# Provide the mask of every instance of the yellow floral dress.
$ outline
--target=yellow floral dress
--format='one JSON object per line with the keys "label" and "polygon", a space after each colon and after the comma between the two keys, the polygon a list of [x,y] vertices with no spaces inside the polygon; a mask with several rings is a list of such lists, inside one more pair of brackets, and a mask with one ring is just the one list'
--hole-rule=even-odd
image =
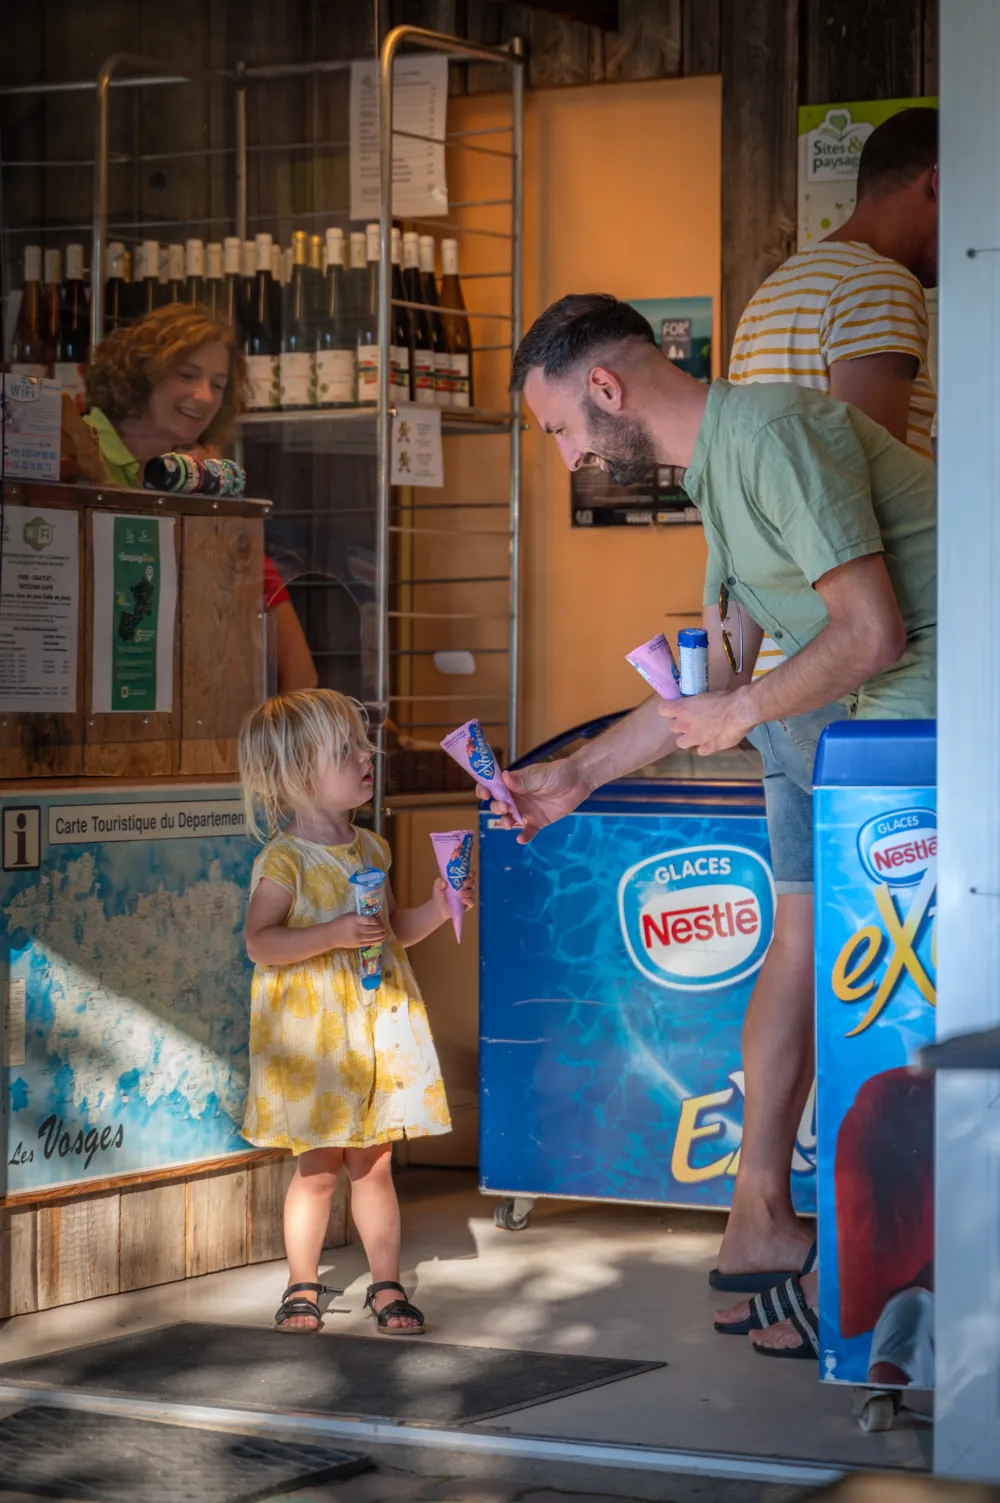
{"label": "yellow floral dress", "polygon": [[[290,1149],[294,1155],[319,1147],[369,1147],[402,1138],[444,1134],[451,1129],[447,1100],[421,994],[404,950],[390,929],[383,947],[383,984],[368,992],[361,987],[359,951],[339,948],[297,965],[256,966],[252,989],[249,1088],[242,1135],[255,1146]],[[391,856],[387,843],[369,831],[357,830],[350,845],[328,847],[283,834],[268,844],[254,863],[251,892],[264,877],[286,889],[294,899],[285,924],[292,928],[308,927],[356,911],[350,876],[367,865],[389,872]]]}

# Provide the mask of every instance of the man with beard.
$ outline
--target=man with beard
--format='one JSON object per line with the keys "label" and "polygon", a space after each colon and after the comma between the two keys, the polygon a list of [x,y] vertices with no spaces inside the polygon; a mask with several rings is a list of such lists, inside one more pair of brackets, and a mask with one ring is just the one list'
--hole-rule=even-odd
{"label": "man with beard", "polygon": [[[525,820],[521,843],[583,802],[596,788],[682,747],[705,755],[736,746],[756,727],[796,718],[841,700],[855,718],[922,718],[934,715],[936,623],[935,475],[932,466],[858,409],[793,384],[701,384],[676,368],[660,352],[649,323],[631,306],[603,294],[565,296],[538,317],[515,354],[511,379],[546,432],[554,436],[569,470],[596,463],[618,484],[633,484],[657,464],[686,466],[685,489],[701,513],[708,550],[705,621],[709,635],[710,693],[678,701],[651,699],[571,757],[503,775]],[[737,1187],[743,1213],[740,1290],[765,1290],[812,1265],[810,1237],[792,1212],[788,1170],[813,1054],[811,774],[819,728],[812,737],[787,737],[778,768],[765,779],[768,827],[778,897],[774,937],[749,1003],[744,1026],[745,1113]],[[753,668],[765,630],[785,655],[779,666],[752,682]],[[508,805],[493,803],[506,828],[514,828]]]}

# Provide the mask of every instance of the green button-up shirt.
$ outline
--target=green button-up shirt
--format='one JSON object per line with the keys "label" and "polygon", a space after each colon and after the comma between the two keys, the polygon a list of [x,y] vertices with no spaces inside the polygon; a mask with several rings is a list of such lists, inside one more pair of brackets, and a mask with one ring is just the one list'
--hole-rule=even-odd
{"label": "green button-up shirt", "polygon": [[110,484],[133,488],[140,488],[139,462],[131,453],[108,418],[100,409],[92,408],[83,419],[97,432],[101,455]]}
{"label": "green button-up shirt", "polygon": [[787,383],[734,385],[720,379],[713,383],[684,486],[701,513],[709,552],[704,602],[716,604],[722,580],[728,583],[731,595],[789,657],[803,648],[828,624],[828,614],[814,583],[836,566],[874,553],[882,553],[907,633],[907,648],[898,663],[866,682],[847,703],[862,718],[921,718],[935,714],[936,598],[936,474],[933,466],[856,409],[819,393]]}

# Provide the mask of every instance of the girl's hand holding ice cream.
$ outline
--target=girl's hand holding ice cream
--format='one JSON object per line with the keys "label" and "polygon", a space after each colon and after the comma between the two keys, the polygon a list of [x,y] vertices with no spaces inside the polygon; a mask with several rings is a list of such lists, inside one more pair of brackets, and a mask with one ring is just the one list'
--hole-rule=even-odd
{"label": "girl's hand holding ice cream", "polygon": [[[434,900],[443,921],[454,918],[452,903],[452,890],[444,879],[439,877],[435,881],[433,890]],[[461,891],[454,895],[463,913],[475,908],[477,899],[475,879],[471,875]]]}

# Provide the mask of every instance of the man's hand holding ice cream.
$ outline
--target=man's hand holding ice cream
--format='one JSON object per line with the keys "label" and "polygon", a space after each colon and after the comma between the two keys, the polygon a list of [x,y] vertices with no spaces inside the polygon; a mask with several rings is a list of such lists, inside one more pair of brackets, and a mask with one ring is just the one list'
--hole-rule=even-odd
{"label": "man's hand holding ice cream", "polygon": [[757,722],[747,704],[745,689],[741,687],[731,691],[717,691],[680,699],[665,701],[659,705],[659,715],[667,721],[680,749],[695,749],[702,757],[738,746]]}

